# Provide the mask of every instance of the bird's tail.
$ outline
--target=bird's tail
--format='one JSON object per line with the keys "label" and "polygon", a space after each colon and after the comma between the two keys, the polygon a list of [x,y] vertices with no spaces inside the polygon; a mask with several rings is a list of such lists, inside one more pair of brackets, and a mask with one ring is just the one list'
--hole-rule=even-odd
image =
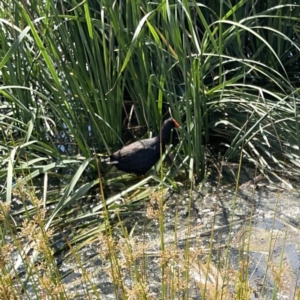
{"label": "bird's tail", "polygon": [[110,161],[112,160],[108,157],[109,158],[101,158],[100,161],[107,164],[118,164],[118,161]]}

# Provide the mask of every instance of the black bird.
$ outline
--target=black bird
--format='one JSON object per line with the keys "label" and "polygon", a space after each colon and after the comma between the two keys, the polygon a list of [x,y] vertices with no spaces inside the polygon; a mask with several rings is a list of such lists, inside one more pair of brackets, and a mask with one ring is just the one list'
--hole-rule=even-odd
{"label": "black bird", "polygon": [[171,129],[181,127],[176,120],[172,118],[165,120],[162,127],[161,133],[155,137],[138,141],[135,142],[126,146],[112,154],[109,158],[102,160],[104,162],[108,164],[114,164],[120,170],[129,173],[133,173],[139,176],[144,175],[159,160],[161,154],[160,149],[160,142],[162,145],[162,152],[166,151],[164,146],[170,142],[170,137]]}

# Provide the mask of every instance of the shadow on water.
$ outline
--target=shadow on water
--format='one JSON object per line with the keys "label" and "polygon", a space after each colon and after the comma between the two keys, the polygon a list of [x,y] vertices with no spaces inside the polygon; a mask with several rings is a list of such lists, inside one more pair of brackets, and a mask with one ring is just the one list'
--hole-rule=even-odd
{"label": "shadow on water", "polygon": [[[168,251],[168,258],[165,257],[166,272],[171,269],[184,281],[183,270],[189,270],[188,282],[175,291],[179,298],[187,296],[191,299],[200,299],[204,288],[208,289],[207,296],[210,288],[213,295],[218,291],[219,298],[223,292],[223,299],[230,299],[237,291],[236,279],[248,281],[249,291],[249,299],[263,298],[268,299],[275,295],[274,299],[294,299],[299,286],[300,238],[299,224],[300,216],[299,195],[298,191],[285,191],[278,185],[271,185],[261,176],[255,177],[253,170],[242,169],[240,188],[235,192],[235,184],[229,174],[238,170],[233,167],[225,167],[224,183],[207,182],[204,186],[191,189],[182,189],[180,193],[168,192],[164,197],[164,238],[165,256]],[[125,286],[132,289],[132,265],[138,268],[147,284],[147,294],[153,295],[147,299],[161,299],[161,270],[162,260],[160,226],[156,212],[159,205],[160,191],[151,194],[150,200],[139,205],[131,215],[122,222],[132,238],[130,246],[135,255],[129,266],[120,245],[118,249],[120,267]],[[99,236],[99,240],[79,252],[85,264],[84,268],[94,283],[102,299],[115,299],[114,287],[110,272],[110,260],[102,255],[105,247],[103,236]],[[60,269],[65,276],[64,282],[70,285],[70,290],[76,293],[75,299],[84,299],[87,285],[79,280],[82,278],[81,270],[77,272],[74,258],[63,259]],[[121,229],[115,228],[116,243],[125,244]],[[184,256],[189,251],[188,267]],[[79,281],[78,285],[73,284],[74,280]]]}

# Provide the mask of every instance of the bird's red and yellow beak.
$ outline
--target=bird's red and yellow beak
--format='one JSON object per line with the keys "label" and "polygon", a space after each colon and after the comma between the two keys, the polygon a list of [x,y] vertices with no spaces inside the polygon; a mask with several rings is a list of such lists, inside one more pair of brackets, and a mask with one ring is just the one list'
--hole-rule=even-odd
{"label": "bird's red and yellow beak", "polygon": [[176,128],[179,128],[180,126],[178,122],[174,119],[173,120]]}

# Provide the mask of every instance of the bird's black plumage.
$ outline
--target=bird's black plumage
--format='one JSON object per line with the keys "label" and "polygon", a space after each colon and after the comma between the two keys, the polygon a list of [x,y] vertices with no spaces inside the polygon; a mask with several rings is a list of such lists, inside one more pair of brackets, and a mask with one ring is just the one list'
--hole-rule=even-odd
{"label": "bird's black plumage", "polygon": [[163,124],[162,129],[160,134],[152,138],[141,140],[128,145],[119,150],[114,153],[108,158],[103,161],[109,164],[114,164],[120,170],[129,173],[134,173],[138,175],[144,175],[159,159],[161,154],[160,147],[160,143],[162,146],[162,150],[164,153],[165,146],[170,140],[171,129],[175,127],[179,127],[179,124],[172,118],[168,118]]}

